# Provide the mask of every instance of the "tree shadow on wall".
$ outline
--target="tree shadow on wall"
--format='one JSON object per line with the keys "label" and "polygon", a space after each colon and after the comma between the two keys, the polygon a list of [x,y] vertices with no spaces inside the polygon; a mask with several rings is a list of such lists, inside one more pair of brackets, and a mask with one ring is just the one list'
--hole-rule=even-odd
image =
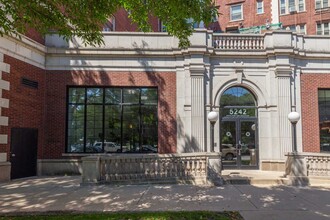
{"label": "tree shadow on wall", "polygon": [[[198,143],[195,137],[191,137],[184,131],[184,127],[181,118],[177,113],[177,103],[176,88],[174,93],[175,101],[175,107],[169,105],[166,99],[171,91],[166,87],[171,86],[166,84],[166,81],[162,74],[155,71],[152,61],[150,61],[150,57],[146,55],[146,51],[149,46],[147,42],[143,41],[139,46],[135,41],[132,45],[135,49],[136,53],[140,55],[138,61],[143,68],[147,75],[148,79],[152,85],[157,85],[158,89],[159,97],[159,112],[158,114],[162,120],[159,121],[161,129],[162,134],[158,136],[162,137],[161,143],[165,145],[164,152],[159,152],[162,153],[173,152],[174,149],[177,153],[176,145],[178,140],[183,140],[184,143],[182,151],[187,153],[190,152],[199,152]],[[131,75],[130,80],[131,83],[135,83],[133,75],[132,77]],[[165,74],[177,74],[174,67],[174,71]],[[175,146],[168,146],[169,142],[175,144]]]}

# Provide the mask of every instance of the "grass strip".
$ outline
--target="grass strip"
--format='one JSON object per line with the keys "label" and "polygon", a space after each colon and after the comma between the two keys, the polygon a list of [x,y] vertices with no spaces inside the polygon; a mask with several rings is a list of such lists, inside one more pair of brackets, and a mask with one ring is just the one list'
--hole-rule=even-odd
{"label": "grass strip", "polygon": [[243,219],[238,212],[222,212],[200,211],[170,211],[166,212],[120,212],[86,213],[70,213],[56,212],[50,213],[46,212],[28,213],[12,213],[5,216],[0,216],[0,220],[60,220],[64,219],[77,220],[127,220],[189,220],[241,220]]}

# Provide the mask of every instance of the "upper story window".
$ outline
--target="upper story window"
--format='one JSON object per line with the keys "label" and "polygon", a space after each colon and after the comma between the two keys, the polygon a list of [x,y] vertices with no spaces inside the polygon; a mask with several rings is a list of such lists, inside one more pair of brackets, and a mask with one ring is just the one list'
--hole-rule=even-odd
{"label": "upper story window", "polygon": [[234,5],[230,6],[230,19],[231,21],[242,20],[243,18],[243,8],[242,4],[238,4],[240,5]]}
{"label": "upper story window", "polygon": [[101,31],[106,32],[115,31],[115,17],[113,16],[111,16],[108,20],[103,27],[103,30]]}
{"label": "upper story window", "polygon": [[159,31],[162,32],[167,32],[167,28],[166,27],[160,19],[159,22]]}
{"label": "upper story window", "polygon": [[286,14],[292,13],[305,11],[305,0],[280,0],[280,13],[281,15]]}
{"label": "upper story window", "polygon": [[257,8],[256,7],[257,14],[261,14],[264,13],[263,0],[257,0],[257,4],[256,6]]}
{"label": "upper story window", "polygon": [[300,25],[295,25],[285,26],[284,29],[293,31],[294,32],[303,34],[307,34],[306,31],[306,25],[304,24],[298,24]]}
{"label": "upper story window", "polygon": [[315,9],[327,8],[329,6],[328,1],[329,0],[315,0]]}
{"label": "upper story window", "polygon": [[330,35],[329,32],[329,22],[325,22],[327,23],[317,23],[317,27],[315,28],[317,28],[316,33],[318,35]]}

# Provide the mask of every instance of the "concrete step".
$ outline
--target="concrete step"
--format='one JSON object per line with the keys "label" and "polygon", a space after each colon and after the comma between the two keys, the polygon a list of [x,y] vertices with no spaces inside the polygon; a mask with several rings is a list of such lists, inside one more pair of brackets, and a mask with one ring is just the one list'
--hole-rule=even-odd
{"label": "concrete step", "polygon": [[243,184],[254,185],[280,185],[303,186],[330,186],[330,177],[314,177],[316,176],[308,177],[286,177],[282,174],[278,172],[270,173],[272,172],[254,171],[244,171],[240,172],[236,171],[225,171],[222,176],[224,184],[228,184],[239,185]]}
{"label": "concrete step", "polygon": [[246,177],[233,177],[223,176],[223,178],[224,184],[228,184],[239,185],[243,184],[254,185],[289,185],[289,179],[285,178],[264,178]]}

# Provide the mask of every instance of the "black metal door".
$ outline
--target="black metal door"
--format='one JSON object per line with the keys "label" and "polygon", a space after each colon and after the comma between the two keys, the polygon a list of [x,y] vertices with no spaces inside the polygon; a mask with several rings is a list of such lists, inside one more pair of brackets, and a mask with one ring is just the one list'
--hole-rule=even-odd
{"label": "black metal door", "polygon": [[11,179],[23,178],[24,177],[35,176],[37,169],[37,157],[38,135],[38,130],[29,128],[11,128],[11,151],[10,155],[11,169]]}

